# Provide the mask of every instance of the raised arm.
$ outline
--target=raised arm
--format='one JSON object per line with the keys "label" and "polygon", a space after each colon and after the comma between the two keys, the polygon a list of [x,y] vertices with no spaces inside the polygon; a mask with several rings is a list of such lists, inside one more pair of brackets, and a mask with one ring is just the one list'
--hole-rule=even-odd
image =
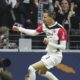
{"label": "raised arm", "polygon": [[42,31],[42,27],[41,29],[42,26],[38,26],[37,29],[32,30],[34,29],[28,29],[24,28],[21,26],[17,24],[14,24],[13,26],[13,30],[16,31],[17,31],[27,34],[25,35],[35,36],[39,35]]}

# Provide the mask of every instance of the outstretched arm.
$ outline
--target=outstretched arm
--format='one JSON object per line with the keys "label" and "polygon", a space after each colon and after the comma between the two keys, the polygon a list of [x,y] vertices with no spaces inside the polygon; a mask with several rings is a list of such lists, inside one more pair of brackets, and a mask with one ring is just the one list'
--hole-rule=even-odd
{"label": "outstretched arm", "polygon": [[22,27],[17,25],[13,25],[13,29],[14,31],[18,31],[26,34],[26,35],[35,36],[41,33],[37,32],[36,28],[35,30],[30,29],[26,29]]}

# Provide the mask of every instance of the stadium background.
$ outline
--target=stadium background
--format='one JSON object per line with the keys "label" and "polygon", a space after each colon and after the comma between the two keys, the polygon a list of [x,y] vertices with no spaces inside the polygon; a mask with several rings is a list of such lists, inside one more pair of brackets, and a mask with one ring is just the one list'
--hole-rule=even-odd
{"label": "stadium background", "polygon": [[[43,52],[0,52],[0,58],[7,58],[11,60],[11,66],[7,67],[10,72],[11,70],[12,76],[13,74],[13,79],[11,80],[24,80],[24,77],[27,72],[27,69],[29,65],[37,61],[41,58],[41,56],[45,54],[44,50]],[[80,80],[80,61],[79,63],[80,59],[80,52],[78,51],[79,52],[73,51],[69,52],[64,52],[63,55],[64,56],[63,59],[62,63],[66,65],[71,67],[75,72],[75,74],[67,73],[60,70],[55,67],[54,69],[51,69],[51,72],[55,74],[59,79],[60,80]],[[47,80],[47,79],[40,77],[37,73],[38,77],[37,75],[37,80]]]}

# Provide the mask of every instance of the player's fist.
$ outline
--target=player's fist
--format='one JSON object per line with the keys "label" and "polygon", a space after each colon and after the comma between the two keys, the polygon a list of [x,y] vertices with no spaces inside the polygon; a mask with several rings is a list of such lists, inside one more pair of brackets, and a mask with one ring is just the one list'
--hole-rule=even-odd
{"label": "player's fist", "polygon": [[19,28],[23,26],[22,25],[18,23],[15,23],[12,28],[14,31],[19,31]]}
{"label": "player's fist", "polygon": [[15,31],[19,31],[18,27],[13,25],[12,30]]}
{"label": "player's fist", "polygon": [[49,41],[47,37],[45,37],[43,41],[43,43],[47,45]]}

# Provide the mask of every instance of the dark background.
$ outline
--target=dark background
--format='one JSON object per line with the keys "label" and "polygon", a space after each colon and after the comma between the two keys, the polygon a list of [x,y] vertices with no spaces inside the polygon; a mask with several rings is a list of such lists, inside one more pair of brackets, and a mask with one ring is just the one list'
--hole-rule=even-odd
{"label": "dark background", "polygon": [[[45,54],[44,52],[0,52],[0,59],[5,58],[7,58],[11,60],[11,66],[7,67],[8,70],[11,71],[12,75],[13,75],[13,79],[11,80],[24,80],[24,77],[27,72],[27,69],[29,65],[39,60],[40,60],[41,56]],[[69,53],[71,52],[66,52],[64,53],[63,54],[63,59],[62,63],[67,65],[68,66],[72,67],[76,72],[75,74],[71,74],[63,72],[60,70],[56,68],[50,70],[52,73],[56,75],[59,79],[60,80],[80,80],[80,53],[75,52]],[[37,73],[37,80],[47,80],[47,79],[40,77]]]}

